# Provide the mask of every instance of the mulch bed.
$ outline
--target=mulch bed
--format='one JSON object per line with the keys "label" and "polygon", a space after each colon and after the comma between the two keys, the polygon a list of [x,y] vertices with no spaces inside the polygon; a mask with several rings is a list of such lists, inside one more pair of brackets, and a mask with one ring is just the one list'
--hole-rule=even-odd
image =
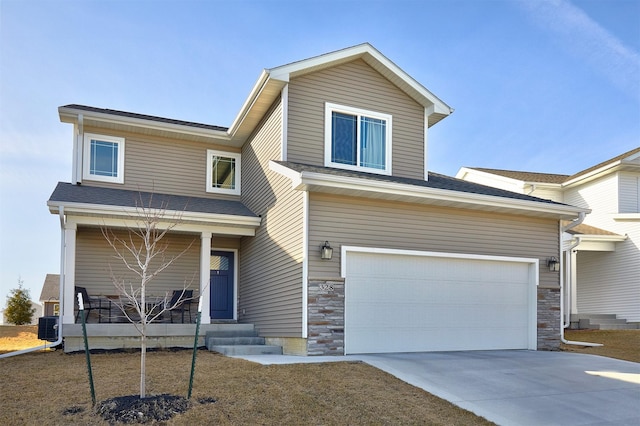
{"label": "mulch bed", "polygon": [[138,395],[131,395],[112,398],[98,403],[96,410],[99,415],[111,424],[120,423],[138,423],[159,422],[168,420],[176,414],[185,412],[190,406],[190,401],[183,397],[165,394],[142,398]]}

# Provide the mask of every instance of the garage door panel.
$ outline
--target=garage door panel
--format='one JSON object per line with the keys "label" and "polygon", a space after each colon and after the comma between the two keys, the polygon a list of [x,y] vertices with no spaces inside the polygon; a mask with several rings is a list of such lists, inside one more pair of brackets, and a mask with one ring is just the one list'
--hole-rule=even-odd
{"label": "garage door panel", "polygon": [[[491,331],[486,328],[463,327],[465,328],[437,328],[416,330],[415,328],[401,329],[394,328],[380,333],[369,329],[358,331],[358,347],[361,353],[417,352],[434,351],[480,350],[497,350],[512,349],[514,342],[526,347],[527,341],[519,328],[505,328]],[[382,345],[380,334],[384,335],[384,345]]]}
{"label": "garage door panel", "polygon": [[[526,316],[521,313],[526,310],[526,305],[515,305],[511,306],[497,305],[484,306],[456,304],[444,305],[437,305],[407,304],[401,309],[389,309],[388,304],[378,303],[363,303],[358,305],[358,311],[349,310],[345,315],[350,329],[373,327],[379,328],[384,327],[391,322],[395,324],[403,324],[406,328],[439,327],[447,328],[456,326],[463,327],[475,327],[477,322],[481,322],[483,326],[502,327],[505,323],[519,327],[526,327],[528,323]],[[461,315],[460,311],[465,311],[465,315]]]}
{"label": "garage door panel", "polygon": [[532,321],[529,307],[532,299],[531,264],[526,262],[485,260],[389,254],[349,252],[347,256],[347,272],[345,284],[345,350],[349,353],[492,349],[526,349],[530,341]]}

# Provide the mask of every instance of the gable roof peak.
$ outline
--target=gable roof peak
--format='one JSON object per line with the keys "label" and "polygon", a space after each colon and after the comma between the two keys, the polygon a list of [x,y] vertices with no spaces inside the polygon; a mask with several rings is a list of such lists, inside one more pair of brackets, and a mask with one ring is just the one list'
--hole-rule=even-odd
{"label": "gable roof peak", "polygon": [[431,107],[436,114],[441,114],[443,118],[451,114],[454,110],[385,56],[370,43],[367,42],[294,62],[288,64],[265,70],[269,78],[286,82],[295,77],[356,60],[361,59],[425,107]]}
{"label": "gable roof peak", "polygon": [[571,175],[567,178],[567,182],[575,180],[590,175],[599,171],[599,170],[606,169],[613,167],[621,163],[626,160],[632,160],[640,156],[640,147],[637,147],[626,152],[614,157]]}

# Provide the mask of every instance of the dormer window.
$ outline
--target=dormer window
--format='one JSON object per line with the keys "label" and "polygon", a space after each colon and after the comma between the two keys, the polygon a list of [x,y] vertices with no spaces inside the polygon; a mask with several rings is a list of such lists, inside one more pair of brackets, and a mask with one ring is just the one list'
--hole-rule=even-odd
{"label": "dormer window", "polygon": [[84,136],[84,146],[83,179],[98,181],[118,183],[124,183],[124,148],[125,138],[85,133]]}
{"label": "dormer window", "polygon": [[241,155],[238,153],[232,153],[214,150],[207,150],[207,177],[206,192],[236,195],[240,195],[240,177]]}
{"label": "dormer window", "polygon": [[338,105],[330,103],[325,103],[325,166],[389,175],[391,174],[391,155],[392,115]]}

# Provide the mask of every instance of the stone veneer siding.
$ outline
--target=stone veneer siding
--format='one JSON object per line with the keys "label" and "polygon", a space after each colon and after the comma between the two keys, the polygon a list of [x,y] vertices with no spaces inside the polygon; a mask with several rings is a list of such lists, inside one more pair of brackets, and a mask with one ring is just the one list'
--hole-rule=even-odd
{"label": "stone veneer siding", "polygon": [[537,307],[537,348],[540,350],[559,350],[560,344],[560,288],[538,288]]}
{"label": "stone veneer siding", "polygon": [[308,285],[308,324],[307,355],[344,355],[344,279],[340,278],[309,278]]}
{"label": "stone veneer siding", "polygon": [[[310,278],[308,284],[308,326],[307,355],[344,355],[344,279],[338,278],[326,279]],[[560,345],[560,288],[538,288],[537,295],[537,348],[541,350],[558,350]]]}

